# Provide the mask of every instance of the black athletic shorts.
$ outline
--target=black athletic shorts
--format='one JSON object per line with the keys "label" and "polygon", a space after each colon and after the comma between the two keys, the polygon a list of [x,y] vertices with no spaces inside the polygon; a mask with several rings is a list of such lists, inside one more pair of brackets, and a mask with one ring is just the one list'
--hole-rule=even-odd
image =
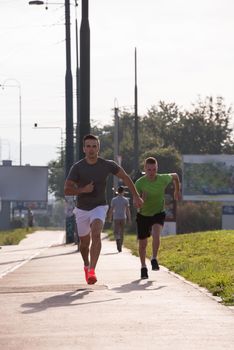
{"label": "black athletic shorts", "polygon": [[144,216],[139,213],[137,213],[136,221],[137,225],[137,233],[138,239],[143,239],[147,238],[151,236],[151,231],[152,227],[154,224],[158,224],[162,226],[164,225],[165,217],[166,216],[165,212],[161,212],[152,216]]}

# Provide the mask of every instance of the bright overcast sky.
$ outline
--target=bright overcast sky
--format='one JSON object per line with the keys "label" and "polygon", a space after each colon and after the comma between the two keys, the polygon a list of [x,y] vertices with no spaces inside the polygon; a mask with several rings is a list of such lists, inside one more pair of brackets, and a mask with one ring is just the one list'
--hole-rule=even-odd
{"label": "bright overcast sky", "polygon": [[[198,96],[223,96],[228,107],[234,103],[233,83],[234,74],[234,0],[89,0],[89,11],[91,42],[91,120],[95,123],[112,124],[115,99],[117,99],[119,107],[134,108],[134,48],[137,47],[138,59],[138,86],[139,114],[144,115],[149,108],[160,100],[177,103],[179,106],[188,108],[197,100]],[[6,85],[20,85],[22,100],[22,164],[29,163],[33,165],[43,165],[56,156],[56,149],[60,146],[61,130],[65,131],[65,100],[64,95],[65,77],[65,50],[64,1],[56,5],[49,5],[60,0],[50,0],[47,11],[44,6],[29,6],[27,0],[0,0],[0,84],[5,83],[5,88],[0,90],[0,159],[12,158],[14,166],[19,163],[19,88]],[[74,7],[71,0],[71,21],[72,43],[75,39]],[[75,88],[75,49],[72,53],[73,77],[73,85]],[[36,121],[40,127],[53,127],[56,129],[40,129],[36,130],[32,128]],[[81,0],[78,9],[78,20],[80,20]],[[74,107],[74,123],[76,118]]]}

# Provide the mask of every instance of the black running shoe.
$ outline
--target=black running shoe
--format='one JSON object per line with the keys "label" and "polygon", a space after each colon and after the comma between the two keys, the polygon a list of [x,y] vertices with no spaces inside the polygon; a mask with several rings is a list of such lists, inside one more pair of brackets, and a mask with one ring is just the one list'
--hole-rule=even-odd
{"label": "black running shoe", "polygon": [[148,279],[148,271],[146,267],[142,267],[141,270],[141,279]]}
{"label": "black running shoe", "polygon": [[152,259],[151,262],[152,270],[159,270],[160,269],[159,266],[157,259]]}

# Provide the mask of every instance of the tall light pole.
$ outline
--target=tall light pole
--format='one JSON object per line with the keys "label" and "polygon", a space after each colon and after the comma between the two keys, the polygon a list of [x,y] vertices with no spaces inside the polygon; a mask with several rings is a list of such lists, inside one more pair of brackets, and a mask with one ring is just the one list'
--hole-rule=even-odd
{"label": "tall light pole", "polygon": [[88,10],[89,8],[89,0],[82,0],[82,14],[80,32],[80,107],[79,130],[79,159],[83,158],[83,136],[90,133],[90,34]]}
{"label": "tall light pole", "polygon": [[77,0],[75,0],[75,28],[76,48],[76,118],[76,146],[75,157],[76,161],[78,161],[80,156],[80,152],[79,150],[80,144],[79,146],[79,141],[80,135],[79,137],[80,131],[79,129],[80,125],[80,76],[79,57],[79,53],[78,34],[78,28],[77,9],[78,5]]}
{"label": "tall light pole", "polygon": [[65,98],[66,112],[66,137],[65,160],[65,176],[67,176],[70,169],[74,161],[74,155],[73,132],[73,86],[72,82],[71,61],[71,46],[70,23],[70,0],[65,0],[65,21],[66,43],[66,63],[65,86],[65,92],[66,100]]}
{"label": "tall light pole", "polygon": [[[117,101],[115,98],[114,116],[114,160],[120,165],[121,165],[119,162],[119,109],[117,105]],[[115,175],[114,177],[114,190],[117,191],[118,185],[118,179]]]}
{"label": "tall light pole", "polygon": [[[79,59],[79,55],[78,34],[78,25],[77,14],[78,0],[74,0],[75,12],[75,32],[76,52],[76,137],[75,158],[77,162],[79,159],[79,141],[80,135],[79,137],[80,131],[79,132],[80,117],[80,78]],[[33,0],[28,2],[31,5],[46,5],[46,9],[48,9],[48,5],[59,5],[63,4],[61,2],[51,3],[39,0]]]}
{"label": "tall light pole", "polygon": [[[22,163],[22,100],[21,89],[21,85],[19,81],[17,79],[9,78],[4,81],[2,85],[1,83],[0,85],[3,89],[6,88],[11,87],[16,88],[14,87],[18,88],[19,96],[19,164],[21,167]],[[10,80],[11,81],[15,82],[15,84],[9,84]]]}
{"label": "tall light pole", "polygon": [[137,79],[137,51],[135,47],[135,78],[134,97],[134,177],[137,177],[139,169],[139,163],[138,165],[139,159],[138,161],[139,155],[138,134],[138,98]]}
{"label": "tall light pole", "polygon": [[[70,169],[74,161],[74,153],[73,130],[73,87],[71,65],[71,45],[70,22],[70,0],[64,0],[65,12],[65,27],[66,49],[66,61],[65,84],[65,101],[66,121],[66,125],[65,158],[65,176],[67,176]],[[37,0],[29,1],[29,5],[44,5],[44,4],[48,5],[48,2]],[[54,5],[62,3],[53,3]]]}
{"label": "tall light pole", "polygon": [[[66,121],[66,130],[65,153],[65,177],[67,176],[72,165],[74,161],[74,153],[73,130],[73,85],[72,81],[71,60],[71,46],[70,23],[70,0],[64,0],[65,12],[65,27],[66,49],[66,62],[65,85],[65,99]],[[67,212],[66,219],[66,243],[74,242],[74,237],[70,229],[69,230],[71,218]],[[34,1],[29,1],[29,5],[43,5],[45,1],[36,0]]]}

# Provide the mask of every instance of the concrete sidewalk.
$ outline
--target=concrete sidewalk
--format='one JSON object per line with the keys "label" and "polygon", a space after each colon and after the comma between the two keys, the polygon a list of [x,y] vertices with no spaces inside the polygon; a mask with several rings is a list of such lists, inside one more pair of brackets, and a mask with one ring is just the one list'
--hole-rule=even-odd
{"label": "concrete sidewalk", "polygon": [[[231,309],[220,304],[201,289],[190,284],[163,268],[158,271],[149,271],[149,280],[139,280],[140,270],[139,259],[135,257],[125,248],[121,254],[116,252],[115,243],[104,239],[101,253],[96,271],[98,280],[97,284],[89,286],[85,283],[83,269],[82,259],[75,245],[64,245],[60,232],[53,231],[52,241],[60,244],[50,244],[46,247],[40,243],[39,253],[29,259],[24,263],[4,274],[0,281],[0,348],[6,350],[30,350],[117,349],[204,350],[213,350],[234,349],[234,314]],[[36,246],[39,232],[29,236]],[[41,234],[47,236],[51,238],[51,232]],[[0,255],[0,266],[1,262],[2,249]],[[20,249],[26,244],[26,239]]]}
{"label": "concrete sidewalk", "polygon": [[60,245],[65,243],[65,235],[64,231],[37,231],[36,233],[30,234],[17,245],[2,246],[0,252],[0,278],[9,273],[13,271],[43,252],[46,249],[53,246]]}

